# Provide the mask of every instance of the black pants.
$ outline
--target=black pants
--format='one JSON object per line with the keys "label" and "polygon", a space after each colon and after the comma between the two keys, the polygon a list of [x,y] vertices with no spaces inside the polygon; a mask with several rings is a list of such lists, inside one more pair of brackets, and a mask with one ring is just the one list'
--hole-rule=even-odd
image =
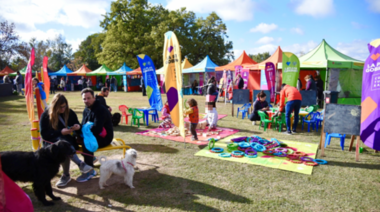
{"label": "black pants", "polygon": [[190,130],[192,135],[192,139],[193,138],[197,140],[198,140],[196,129],[198,123],[191,123]]}
{"label": "black pants", "polygon": [[146,94],[146,90],[144,86],[142,86],[142,92],[143,96],[148,96]]}
{"label": "black pants", "polygon": [[[86,154],[82,154],[84,158],[84,162],[88,165],[93,167],[94,165],[93,166],[94,153],[87,150],[85,146],[84,147],[82,152]],[[112,141],[112,139],[106,138],[108,137],[103,138],[99,136],[96,136],[97,141],[98,143],[98,147],[101,148],[108,146]]]}
{"label": "black pants", "polygon": [[56,88],[57,87],[54,86],[50,87],[50,94],[55,94]]}

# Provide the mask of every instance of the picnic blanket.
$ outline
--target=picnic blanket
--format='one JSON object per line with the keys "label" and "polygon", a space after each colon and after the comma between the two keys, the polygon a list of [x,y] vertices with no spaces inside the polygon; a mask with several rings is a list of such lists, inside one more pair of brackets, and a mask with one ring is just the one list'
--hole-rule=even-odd
{"label": "picnic blanket", "polygon": [[[200,113],[199,116],[199,122],[207,120],[206,119],[206,115],[208,115],[204,113]],[[220,114],[219,116],[218,114],[218,120],[219,120],[227,116],[227,115]],[[184,120],[187,122],[189,122],[189,118],[187,116]]]}
{"label": "picnic blanket", "polygon": [[[206,129],[202,130],[196,130],[198,135],[198,141],[191,141],[191,135],[186,136],[185,138],[185,142],[199,145],[203,145],[208,144],[208,139],[210,138],[221,139],[232,135],[240,131],[239,130],[219,127],[218,127],[214,130],[207,132],[207,126]],[[154,137],[157,137],[174,141],[180,142],[184,142],[184,141],[183,137],[179,136],[174,136],[168,135],[164,132],[168,130],[169,129],[159,128],[155,128],[157,129],[152,129],[140,132],[135,133],[139,135]],[[210,133],[217,131],[217,130],[221,130],[218,135],[212,134]],[[208,135],[205,134],[207,133]]]}
{"label": "picnic blanket", "polygon": [[[303,164],[296,164],[292,163],[285,158],[282,158],[270,155],[266,155],[261,152],[258,152],[258,158],[249,158],[245,157],[241,158],[236,158],[232,157],[228,158],[223,158],[218,156],[218,153],[214,153],[210,152],[208,147],[206,147],[194,155],[196,156],[200,156],[229,161],[251,164],[263,166],[273,168],[295,172],[310,175],[312,174],[313,166],[307,166]],[[302,142],[291,141],[283,140],[279,140],[291,147],[297,148],[297,151],[301,151],[307,153],[308,157],[315,158],[316,152],[317,152],[318,144]],[[228,153],[227,149],[227,145],[230,143],[232,138],[240,137],[242,136],[230,136],[215,143],[215,147],[220,147],[224,149],[224,153]]]}

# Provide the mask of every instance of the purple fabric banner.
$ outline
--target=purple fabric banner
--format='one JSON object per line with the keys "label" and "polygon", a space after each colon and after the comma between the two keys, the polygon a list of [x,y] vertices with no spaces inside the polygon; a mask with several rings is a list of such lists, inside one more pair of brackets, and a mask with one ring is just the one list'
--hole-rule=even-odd
{"label": "purple fabric banner", "polygon": [[363,70],[362,88],[361,117],[361,132],[360,136],[365,145],[371,148],[376,150],[380,150],[380,106],[379,108],[380,100],[380,38],[368,44],[368,48],[370,53],[369,57],[366,59]]}
{"label": "purple fabric banner", "polygon": [[271,97],[270,95],[271,102],[274,102],[275,96],[275,67],[273,63],[271,62],[267,62],[265,66],[265,74],[267,82],[268,88],[270,91]]}
{"label": "purple fabric banner", "polygon": [[242,76],[244,81],[244,85],[243,89],[247,89],[248,85],[249,70],[251,69],[242,69],[241,73],[241,77]]}

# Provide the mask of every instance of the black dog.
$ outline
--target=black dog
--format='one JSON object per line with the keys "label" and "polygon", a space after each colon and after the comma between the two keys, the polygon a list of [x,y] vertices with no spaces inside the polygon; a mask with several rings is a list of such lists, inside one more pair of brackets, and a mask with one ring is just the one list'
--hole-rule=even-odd
{"label": "black dog", "polygon": [[2,168],[5,174],[10,177],[14,181],[33,182],[33,190],[38,200],[42,202],[45,206],[54,205],[53,201],[47,201],[45,195],[46,194],[53,200],[60,200],[61,198],[53,195],[51,184],[51,180],[58,172],[61,163],[65,161],[68,156],[75,154],[75,149],[66,141],[61,140],[53,144],[36,151],[37,152],[23,152],[19,151],[9,152],[1,152],[1,158]]}

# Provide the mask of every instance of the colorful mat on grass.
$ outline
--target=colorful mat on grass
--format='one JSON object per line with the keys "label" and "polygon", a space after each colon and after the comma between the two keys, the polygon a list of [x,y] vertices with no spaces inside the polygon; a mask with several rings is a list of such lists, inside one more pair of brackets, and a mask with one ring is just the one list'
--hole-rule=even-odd
{"label": "colorful mat on grass", "polygon": [[[228,158],[223,158],[218,156],[218,153],[214,153],[210,152],[208,147],[206,147],[194,155],[196,156],[201,156],[213,158],[223,160],[244,163],[258,165],[273,168],[295,172],[310,175],[312,174],[313,166],[307,166],[303,164],[296,164],[292,163],[285,158],[275,157],[277,156],[266,155],[261,152],[258,152],[258,158],[249,158],[245,157],[241,158],[236,158],[232,157]],[[301,151],[307,153],[309,157],[315,158],[315,155],[317,151],[318,144],[299,142],[293,141],[279,140],[287,144],[291,147],[297,148],[297,151]],[[215,147],[220,147],[224,149],[224,153],[228,153],[227,148],[227,144],[231,143],[231,138],[242,137],[240,136],[230,136],[215,143]]]}
{"label": "colorful mat on grass", "polygon": [[[191,141],[191,135],[186,136],[185,138],[185,142],[199,145],[203,145],[208,144],[208,140],[206,139],[212,138],[221,139],[232,135],[238,132],[239,132],[239,130],[226,128],[217,127],[216,130],[221,130],[223,130],[218,134],[220,135],[209,135],[207,136],[203,134],[208,132],[207,131],[207,126],[205,130],[197,130],[197,133],[201,133],[201,135],[198,135],[198,141]],[[179,136],[172,136],[165,134],[165,131],[169,129],[159,128],[155,128],[157,129],[152,129],[140,132],[135,133],[141,135],[153,137],[157,137],[174,141],[180,142],[184,142],[184,141],[183,137]],[[216,131],[214,130],[213,130],[209,132],[211,132]],[[151,133],[154,132],[156,133]]]}
{"label": "colorful mat on grass", "polygon": [[[199,122],[204,121],[207,119],[205,118],[207,114],[201,113],[199,115]],[[219,120],[227,116],[227,115],[220,114],[219,116],[218,114],[218,120]],[[184,120],[187,122],[189,122],[189,118],[187,116]]]}

